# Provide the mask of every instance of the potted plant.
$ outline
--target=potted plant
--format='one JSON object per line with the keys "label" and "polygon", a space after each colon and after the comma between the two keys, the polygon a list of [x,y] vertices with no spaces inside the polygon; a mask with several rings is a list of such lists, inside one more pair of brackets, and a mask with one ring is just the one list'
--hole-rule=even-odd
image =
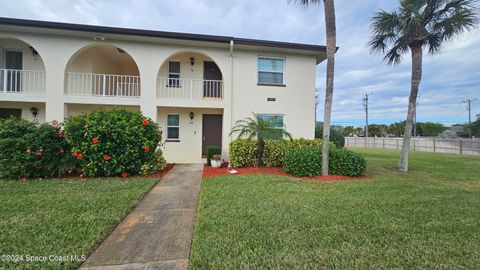
{"label": "potted plant", "polygon": [[221,155],[217,154],[213,155],[213,156],[211,160],[211,166],[214,168],[220,168],[222,164],[222,160]]}

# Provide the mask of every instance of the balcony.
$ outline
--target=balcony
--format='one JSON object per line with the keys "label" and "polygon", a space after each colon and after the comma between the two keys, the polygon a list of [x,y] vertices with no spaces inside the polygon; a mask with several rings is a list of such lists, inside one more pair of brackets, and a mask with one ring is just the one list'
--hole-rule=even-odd
{"label": "balcony", "polygon": [[211,101],[218,101],[223,100],[223,80],[209,80],[176,78],[158,77],[157,84],[157,98],[162,99],[176,100]]}
{"label": "balcony", "polygon": [[14,69],[0,69],[0,94],[4,94],[4,96],[10,95],[17,96],[45,96],[45,72],[43,71],[26,70]]}
{"label": "balcony", "polygon": [[66,72],[66,81],[65,94],[68,95],[81,96],[104,97],[139,98],[141,93],[140,80],[140,76],[109,74],[84,73]]}

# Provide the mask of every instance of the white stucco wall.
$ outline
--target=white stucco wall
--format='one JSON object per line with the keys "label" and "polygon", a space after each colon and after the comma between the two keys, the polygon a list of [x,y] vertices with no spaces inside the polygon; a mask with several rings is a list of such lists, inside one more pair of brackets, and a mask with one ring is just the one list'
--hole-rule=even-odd
{"label": "white stucco wall", "polygon": [[[179,142],[165,142],[163,150],[167,161],[174,163],[196,163],[203,162],[202,155],[202,118],[203,114],[221,114],[223,113],[222,109],[183,108],[167,107],[158,107],[158,115],[157,122],[163,132],[163,139],[166,140],[166,123],[168,114],[178,114],[180,119]],[[191,121],[189,116],[190,112],[194,112],[194,119]]]}
{"label": "white stucco wall", "polygon": [[[45,121],[45,104],[43,103],[29,102],[18,102],[0,101],[0,108],[4,108],[21,109],[22,111],[22,118],[24,118],[30,121],[34,121],[35,120],[39,123],[44,123]],[[30,110],[33,106],[34,107],[38,109],[37,118],[35,119],[32,114]]]}
{"label": "white stucco wall", "polygon": [[[108,107],[112,105],[123,106],[141,111],[147,116],[158,121],[161,127],[165,127],[166,113],[177,113],[181,115],[181,143],[165,143],[165,153],[168,162],[201,162],[202,114],[223,114],[223,139],[222,144],[224,157],[228,159],[228,145],[231,139],[229,135],[232,126],[237,120],[252,116],[252,112],[264,114],[283,114],[287,130],[295,137],[314,138],[314,96],[316,63],[315,56],[289,53],[278,50],[240,50],[234,46],[232,58],[228,48],[222,47],[211,47],[206,43],[196,46],[129,40],[118,40],[107,36],[106,41],[95,41],[91,38],[76,36],[44,35],[33,33],[4,33],[0,31],[0,48],[4,39],[9,38],[8,42],[14,42],[15,38],[27,42],[20,47],[24,50],[24,67],[38,68],[44,65],[46,72],[46,92],[43,103],[39,103],[39,121],[59,120],[68,115],[76,115],[84,111],[89,111],[99,106]],[[224,95],[223,101],[215,102],[184,100],[158,100],[156,93],[158,76],[167,76],[168,64],[169,59],[181,61],[181,78],[203,79],[203,61],[213,60],[219,67],[223,75]],[[138,73],[141,78],[141,97],[134,99],[65,96],[64,91],[64,76],[66,71],[132,74],[133,67],[138,67]],[[271,56],[285,58],[285,87],[257,85],[257,56]],[[108,46],[122,49],[133,59],[135,66],[129,65],[121,69],[112,54],[102,55],[94,46]],[[0,106],[15,106],[27,109],[31,108],[31,102],[9,103],[1,102]],[[40,55],[36,60],[28,59],[31,54],[30,45],[36,48]],[[196,116],[191,125],[188,115],[192,110]],[[192,55],[195,59],[195,65],[189,64]],[[266,98],[275,98],[276,102],[269,102]]]}

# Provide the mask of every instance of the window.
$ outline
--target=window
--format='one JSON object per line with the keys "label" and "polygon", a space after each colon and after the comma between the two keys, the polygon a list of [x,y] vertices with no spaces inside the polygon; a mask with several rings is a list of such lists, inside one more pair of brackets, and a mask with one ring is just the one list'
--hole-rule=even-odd
{"label": "window", "polygon": [[176,61],[169,61],[168,80],[168,86],[171,87],[180,87],[180,62]]}
{"label": "window", "polygon": [[284,85],[284,60],[286,60],[282,58],[278,58],[258,57],[258,84],[282,85]]}
{"label": "window", "polygon": [[1,108],[0,108],[0,119],[6,119],[12,117],[21,117],[22,115],[22,110],[20,109]]}
{"label": "window", "polygon": [[167,140],[179,140],[179,115],[167,115]]}
{"label": "window", "polygon": [[281,139],[283,135],[281,131],[280,133],[279,131],[284,129],[284,116],[282,115],[271,115],[261,114],[257,116],[259,120],[267,121],[271,122],[275,130],[274,130],[270,136],[267,136],[268,139]]}

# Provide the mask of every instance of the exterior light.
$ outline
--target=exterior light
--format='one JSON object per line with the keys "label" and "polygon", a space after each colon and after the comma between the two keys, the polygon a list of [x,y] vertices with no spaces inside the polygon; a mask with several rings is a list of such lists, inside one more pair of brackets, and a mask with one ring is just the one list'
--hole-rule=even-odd
{"label": "exterior light", "polygon": [[32,52],[32,56],[36,59],[36,58],[39,54],[38,51],[35,50],[33,46],[31,46],[29,47]]}
{"label": "exterior light", "polygon": [[195,62],[195,58],[194,57],[190,57],[190,62],[192,66],[193,66]]}
{"label": "exterior light", "polygon": [[193,120],[194,116],[194,114],[195,113],[191,112],[189,114],[190,119]]}
{"label": "exterior light", "polygon": [[30,111],[35,119],[36,118],[37,118],[38,113],[38,109],[36,107],[32,107],[31,109],[30,107]]}

